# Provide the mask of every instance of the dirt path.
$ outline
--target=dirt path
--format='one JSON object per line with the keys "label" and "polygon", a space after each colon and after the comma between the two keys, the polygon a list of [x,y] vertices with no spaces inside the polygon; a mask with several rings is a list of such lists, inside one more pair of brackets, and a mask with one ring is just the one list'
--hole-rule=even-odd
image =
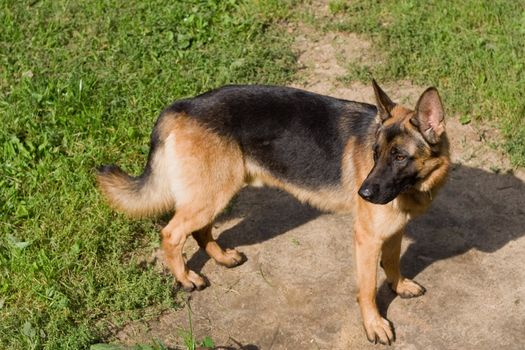
{"label": "dirt path", "polygon": [[[525,175],[523,169],[511,172],[509,162],[502,153],[489,146],[498,136],[488,127],[463,126],[450,117],[447,124],[455,165],[448,184],[436,200],[429,213],[410,225],[403,246],[402,270],[427,288],[427,294],[417,299],[405,300],[395,297],[384,284],[384,275],[380,272],[378,303],[382,311],[395,325],[397,339],[393,349],[522,349],[525,342],[525,271],[523,266],[525,247]],[[271,189],[247,189],[240,194],[232,211],[218,221],[214,233],[223,247],[238,247],[249,259],[243,266],[228,270],[207,259],[192,240],[185,248],[190,268],[200,271],[211,281],[211,287],[191,295],[194,333],[198,340],[210,335],[216,344],[235,349],[370,349],[379,347],[368,344],[363,332],[355,296],[351,217],[325,214],[303,205],[287,195]],[[337,59],[344,56],[346,62],[369,59],[365,55],[371,44],[355,35],[336,33],[319,34],[306,26],[295,28],[296,47],[302,67],[295,86],[321,93],[354,100],[373,102],[371,87],[356,83],[346,87],[336,79],[346,72]],[[179,329],[188,329],[188,313],[186,309],[167,313],[155,321],[130,323],[116,335],[115,340],[129,344],[159,339],[173,348],[182,344]],[[396,100],[412,106],[424,88],[402,82],[383,86]]]}

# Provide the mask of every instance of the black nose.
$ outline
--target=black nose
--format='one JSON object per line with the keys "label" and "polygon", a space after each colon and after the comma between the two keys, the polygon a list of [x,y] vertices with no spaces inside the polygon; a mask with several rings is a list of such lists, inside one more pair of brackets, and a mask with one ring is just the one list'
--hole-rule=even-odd
{"label": "black nose", "polygon": [[365,199],[369,199],[372,195],[372,192],[370,188],[366,187],[361,187],[359,191],[358,192],[361,197]]}
{"label": "black nose", "polygon": [[358,193],[362,198],[366,200],[370,200],[372,198],[377,194],[379,185],[373,184],[370,185],[368,184],[363,184],[360,188],[358,192]]}

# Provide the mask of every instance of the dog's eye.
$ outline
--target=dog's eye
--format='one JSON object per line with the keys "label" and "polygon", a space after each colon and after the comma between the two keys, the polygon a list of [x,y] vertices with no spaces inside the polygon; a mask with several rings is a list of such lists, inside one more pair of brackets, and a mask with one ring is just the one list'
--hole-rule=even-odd
{"label": "dog's eye", "polygon": [[406,158],[406,156],[401,154],[397,154],[395,157],[395,160],[399,162],[404,161]]}

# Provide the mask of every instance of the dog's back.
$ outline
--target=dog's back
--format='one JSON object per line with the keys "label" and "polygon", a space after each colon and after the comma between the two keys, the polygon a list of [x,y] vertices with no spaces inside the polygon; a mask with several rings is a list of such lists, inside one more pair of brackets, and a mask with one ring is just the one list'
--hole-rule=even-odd
{"label": "dog's back", "polygon": [[367,104],[347,101],[292,88],[268,86],[227,86],[191,99],[176,102],[164,111],[162,118],[175,118],[183,114],[218,134],[236,141],[240,146],[246,160],[266,170],[278,179],[302,188],[315,190],[342,185],[342,160],[346,144],[353,137],[365,138],[377,112],[375,106]]}

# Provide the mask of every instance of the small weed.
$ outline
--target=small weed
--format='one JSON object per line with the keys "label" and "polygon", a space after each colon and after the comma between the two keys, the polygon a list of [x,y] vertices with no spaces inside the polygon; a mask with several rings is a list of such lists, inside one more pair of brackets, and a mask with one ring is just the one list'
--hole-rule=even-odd
{"label": "small weed", "polygon": [[469,124],[471,121],[471,117],[467,114],[462,115],[459,119],[460,123],[463,125]]}
{"label": "small weed", "polygon": [[198,346],[201,348],[207,348],[212,349],[216,347],[211,337],[207,336],[201,341],[199,343],[195,338],[193,333],[192,310],[189,301],[190,300],[186,300],[186,307],[188,311],[188,316],[189,330],[180,330],[179,333],[183,340],[185,346],[187,350],[195,350]]}
{"label": "small weed", "polygon": [[344,0],[330,0],[328,4],[330,12],[333,14],[337,14],[343,12],[348,9],[349,6],[348,1]]}
{"label": "small weed", "polygon": [[204,348],[213,349],[215,348],[215,344],[211,337],[207,336],[200,342],[200,346]]}
{"label": "small weed", "polygon": [[490,169],[494,174],[498,174],[501,173],[501,168],[498,166],[492,165],[491,164]]}

